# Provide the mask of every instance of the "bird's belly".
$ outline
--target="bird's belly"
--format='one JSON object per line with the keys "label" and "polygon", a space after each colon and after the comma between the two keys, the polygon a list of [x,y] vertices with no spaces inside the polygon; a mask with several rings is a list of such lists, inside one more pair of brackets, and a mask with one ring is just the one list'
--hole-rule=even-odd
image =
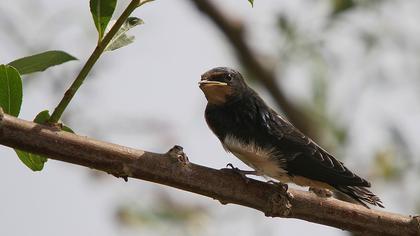
{"label": "bird's belly", "polygon": [[246,164],[261,174],[272,178],[277,179],[283,176],[287,175],[287,172],[282,166],[283,161],[278,157],[274,157],[272,149],[266,149],[259,147],[253,143],[249,144],[246,144],[231,136],[227,136],[223,143],[225,149],[233,154]]}
{"label": "bird's belly", "polygon": [[261,174],[270,177],[279,181],[282,183],[293,183],[300,186],[305,187],[311,187],[327,189],[333,189],[329,184],[314,180],[305,177],[299,176],[290,176],[285,169],[282,168],[278,163],[273,161],[270,157],[256,155],[252,153],[244,152],[237,152],[231,151],[233,154],[246,164]]}
{"label": "bird's belly", "polygon": [[286,174],[286,171],[279,166],[278,165],[278,164],[271,160],[267,157],[264,157],[250,153],[238,152],[231,152],[243,162],[261,174],[269,177],[277,179],[281,177],[282,177],[282,175]]}
{"label": "bird's belly", "polygon": [[332,187],[325,183],[300,176],[292,176],[287,173],[285,160],[280,156],[275,154],[274,150],[266,149],[259,147],[253,143],[249,144],[246,144],[235,138],[231,136],[227,136],[224,141],[223,145],[225,149],[233,154],[237,157],[243,162],[261,174],[270,177],[279,181],[283,183],[293,183],[302,186],[306,187],[306,186],[318,188],[323,188],[332,189]]}

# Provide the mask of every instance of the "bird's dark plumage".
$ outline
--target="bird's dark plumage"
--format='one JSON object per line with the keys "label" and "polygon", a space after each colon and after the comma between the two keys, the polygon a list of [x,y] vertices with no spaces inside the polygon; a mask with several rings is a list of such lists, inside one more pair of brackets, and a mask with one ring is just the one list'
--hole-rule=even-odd
{"label": "bird's dark plumage", "polygon": [[208,102],[205,112],[205,118],[210,128],[220,140],[226,150],[231,152],[258,172],[283,182],[292,182],[306,186],[330,188],[337,190],[366,206],[365,202],[382,207],[380,199],[368,190],[370,183],[347,169],[343,164],[301,132],[290,123],[265,104],[255,91],[248,87],[239,72],[228,68],[220,67],[211,70],[202,75],[200,86],[206,96]]}

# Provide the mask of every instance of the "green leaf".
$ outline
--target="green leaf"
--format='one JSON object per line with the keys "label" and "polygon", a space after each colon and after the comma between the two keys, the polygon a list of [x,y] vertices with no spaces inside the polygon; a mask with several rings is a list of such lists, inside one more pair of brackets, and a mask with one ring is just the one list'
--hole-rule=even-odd
{"label": "green leaf", "polygon": [[4,111],[4,112],[13,116],[17,117],[20,111],[21,106],[22,102],[22,81],[18,71],[11,66],[7,65],[0,65],[0,105]]}
{"label": "green leaf", "polygon": [[[50,117],[50,115],[48,110],[45,110],[41,112],[35,117],[34,122],[40,124],[46,124]],[[61,130],[72,133],[76,133],[69,127],[61,124]]]}
{"label": "green leaf", "polygon": [[21,75],[27,74],[35,72],[43,71],[50,67],[61,64],[65,62],[78,59],[65,52],[55,50],[53,51],[48,51],[41,53],[18,59],[11,62],[9,64],[17,69]]}
{"label": "green leaf", "polygon": [[[16,149],[15,150],[15,151],[22,162],[33,171],[39,171],[43,169],[44,165],[44,163],[48,160],[47,158],[40,155],[35,154],[20,150]],[[46,123],[50,116],[48,110],[44,110],[37,115],[34,120],[35,123],[42,124]]]}
{"label": "green leaf", "polygon": [[251,5],[253,8],[254,4],[254,0],[248,0],[248,1]]}
{"label": "green leaf", "polygon": [[15,150],[20,160],[28,167],[32,170],[35,171],[40,171],[43,169],[44,165],[44,164],[47,160],[48,159],[44,157],[36,154],[34,154],[16,149]]}
{"label": "green leaf", "polygon": [[[138,25],[144,24],[144,22],[142,19],[135,17],[128,17],[127,19],[107,46],[105,50],[106,51],[111,51],[125,46],[133,42],[135,38],[134,36],[128,35],[125,33],[129,30],[134,27]],[[108,31],[109,31],[111,27],[109,27]]]}
{"label": "green leaf", "polygon": [[[39,171],[43,169],[45,163],[48,159],[46,157],[39,155],[20,150],[16,149],[15,150],[15,151],[22,162],[32,170],[35,171]],[[40,124],[45,124],[48,120],[50,117],[49,110],[45,110],[41,112],[35,117],[34,122]],[[61,130],[73,133],[74,133],[73,130],[66,126],[63,126]]]}
{"label": "green leaf", "polygon": [[63,128],[62,126],[61,130],[72,133],[75,133],[71,128],[65,125],[63,125]]}
{"label": "green leaf", "polygon": [[115,9],[117,0],[90,0],[90,10],[96,27],[98,32],[99,37],[99,41],[103,38],[104,34],[104,32],[110,20]]}
{"label": "green leaf", "polygon": [[356,4],[354,0],[331,0],[332,8],[332,15],[337,15],[351,9],[356,6]]}
{"label": "green leaf", "polygon": [[50,117],[49,111],[47,110],[45,110],[41,112],[35,117],[34,122],[40,124],[45,124],[48,120]]}

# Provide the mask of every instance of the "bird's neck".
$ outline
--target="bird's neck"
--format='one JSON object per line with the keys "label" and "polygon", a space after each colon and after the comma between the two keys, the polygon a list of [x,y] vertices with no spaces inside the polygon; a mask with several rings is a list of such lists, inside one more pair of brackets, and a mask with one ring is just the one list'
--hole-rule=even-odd
{"label": "bird's neck", "polygon": [[205,117],[208,124],[211,129],[222,142],[228,135],[232,136],[236,136],[247,139],[251,139],[254,133],[259,129],[260,119],[260,108],[265,108],[266,106],[262,100],[252,90],[250,93],[234,100],[231,100],[223,105],[218,105],[208,104],[206,108]]}

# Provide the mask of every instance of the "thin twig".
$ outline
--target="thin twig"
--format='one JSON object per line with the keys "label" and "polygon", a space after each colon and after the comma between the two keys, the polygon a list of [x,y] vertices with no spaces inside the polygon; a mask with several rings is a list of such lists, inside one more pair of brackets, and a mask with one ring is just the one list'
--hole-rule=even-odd
{"label": "thin twig", "polygon": [[152,0],[132,0],[115,23],[109,32],[105,36],[98,44],[88,59],[76,78],[69,88],[65,93],[62,99],[54,110],[51,116],[48,121],[48,123],[56,123],[61,117],[66,108],[86,78],[88,74],[105,49],[108,44],[112,39],[133,11],[138,7]]}

